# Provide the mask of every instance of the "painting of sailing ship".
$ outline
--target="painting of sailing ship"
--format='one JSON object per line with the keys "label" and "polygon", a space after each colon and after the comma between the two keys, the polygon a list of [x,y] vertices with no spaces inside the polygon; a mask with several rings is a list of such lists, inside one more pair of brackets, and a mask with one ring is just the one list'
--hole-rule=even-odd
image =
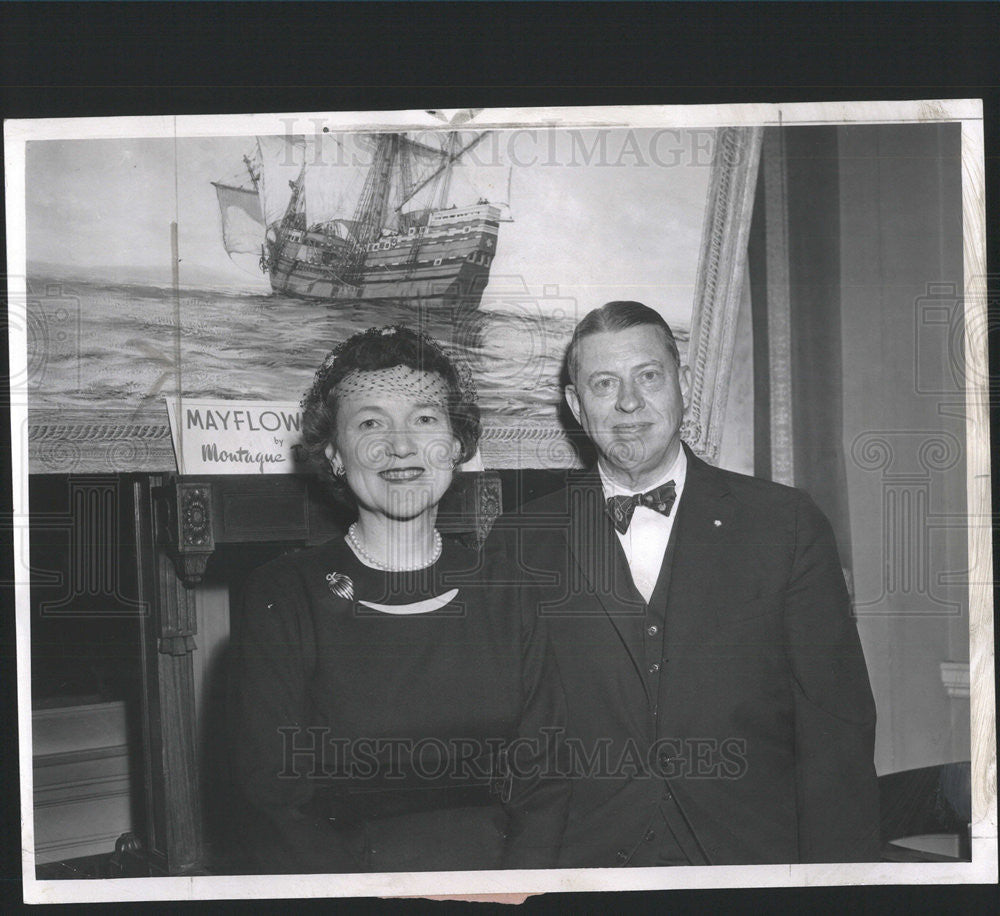
{"label": "painting of sailing ship", "polygon": [[673,329],[685,357],[691,330],[714,144],[712,132],[635,129],[472,129],[467,120],[456,128],[323,128],[292,118],[257,121],[260,130],[190,136],[104,137],[31,141],[26,150],[27,325],[32,468],[49,472],[113,469],[171,470],[174,462],[164,404],[166,398],[298,401],[326,351],[364,327],[397,323],[420,327],[471,368],[483,419],[482,460],[489,467],[564,467],[577,459],[565,432],[561,377],[564,351],[576,323],[591,309],[613,298],[637,299],[658,307]]}
{"label": "painting of sailing ship", "polygon": [[476,308],[481,301],[497,249],[501,221],[509,221],[510,168],[468,167],[465,162],[488,134],[451,131],[418,138],[401,133],[258,137],[250,154],[244,156],[244,181],[214,181],[222,217],[223,241],[229,255],[260,252],[259,267],[267,273],[274,293],[323,300],[403,299],[428,307]]}

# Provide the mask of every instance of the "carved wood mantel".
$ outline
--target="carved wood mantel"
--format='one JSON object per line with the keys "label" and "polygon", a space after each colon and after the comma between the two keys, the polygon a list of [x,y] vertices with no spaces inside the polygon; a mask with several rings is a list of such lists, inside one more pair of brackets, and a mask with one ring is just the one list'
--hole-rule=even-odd
{"label": "carved wood mantel", "polygon": [[318,543],[335,535],[343,527],[313,481],[304,477],[279,475],[255,477],[207,476],[171,477],[153,493],[159,542],[171,558],[178,577],[185,586],[193,588],[202,582],[208,562],[218,545],[258,542]]}

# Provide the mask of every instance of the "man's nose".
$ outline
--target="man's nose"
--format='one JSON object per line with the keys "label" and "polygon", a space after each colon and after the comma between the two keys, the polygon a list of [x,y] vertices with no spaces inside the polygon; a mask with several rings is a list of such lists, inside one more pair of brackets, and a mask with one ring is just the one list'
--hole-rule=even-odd
{"label": "man's nose", "polygon": [[619,391],[619,395],[616,404],[617,409],[623,412],[630,413],[639,409],[644,405],[644,401],[640,392],[635,384],[631,382],[624,382]]}

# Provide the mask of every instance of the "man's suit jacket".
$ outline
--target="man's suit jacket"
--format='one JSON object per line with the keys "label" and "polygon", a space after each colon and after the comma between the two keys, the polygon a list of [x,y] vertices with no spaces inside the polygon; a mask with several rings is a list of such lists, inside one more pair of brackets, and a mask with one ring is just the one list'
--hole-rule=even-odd
{"label": "man's suit jacket", "polygon": [[660,670],[651,675],[647,646],[649,621],[608,516],[597,470],[570,474],[568,488],[538,500],[504,519],[499,533],[518,562],[537,577],[544,591],[540,613],[547,619],[569,705],[567,737],[577,772],[563,849],[560,867],[613,866],[635,861],[642,843],[650,841],[658,804],[686,855],[694,865],[876,860],[879,854],[878,795],[873,762],[875,711],[866,668],[831,528],[812,500],[801,491],[710,467],[688,451],[688,473],[664,566],[649,605],[661,607],[664,625]]}

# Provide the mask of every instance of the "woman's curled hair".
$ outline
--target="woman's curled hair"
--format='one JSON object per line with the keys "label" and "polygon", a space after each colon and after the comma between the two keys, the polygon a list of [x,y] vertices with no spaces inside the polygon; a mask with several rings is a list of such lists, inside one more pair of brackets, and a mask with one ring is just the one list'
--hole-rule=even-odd
{"label": "woman's curled hair", "polygon": [[434,340],[427,335],[402,325],[370,328],[345,340],[328,354],[316,374],[312,385],[302,399],[302,443],[310,466],[338,497],[347,497],[346,488],[334,474],[325,453],[326,445],[335,441],[337,385],[351,373],[382,370],[402,366],[417,371],[435,374],[445,381],[447,392],[447,409],[451,430],[461,447],[458,463],[468,461],[475,454],[480,434],[480,416],[472,374],[466,366],[456,364]]}

